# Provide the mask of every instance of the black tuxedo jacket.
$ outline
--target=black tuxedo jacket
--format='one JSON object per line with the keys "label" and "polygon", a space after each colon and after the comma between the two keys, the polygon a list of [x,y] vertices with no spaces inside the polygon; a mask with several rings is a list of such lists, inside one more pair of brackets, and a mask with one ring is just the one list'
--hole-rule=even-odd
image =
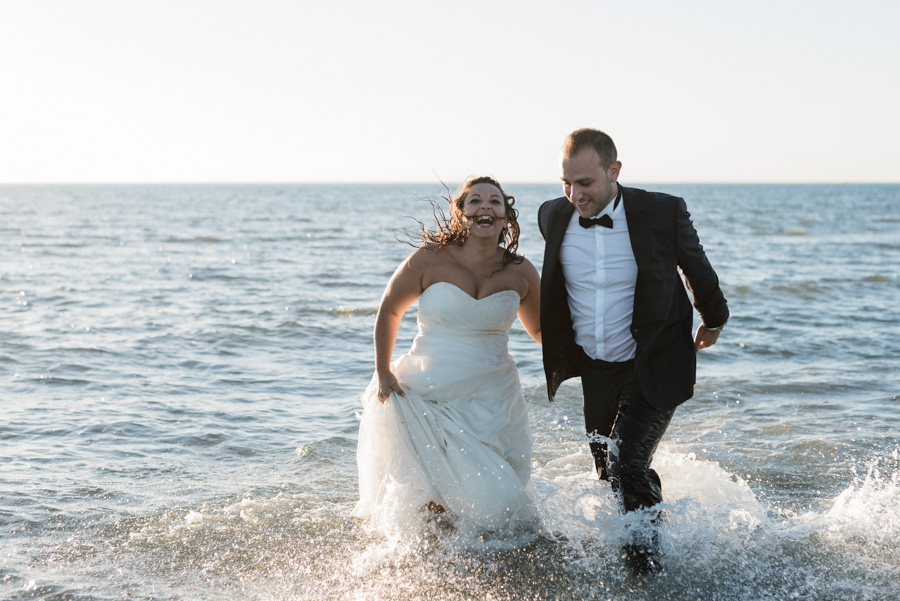
{"label": "black tuxedo jacket", "polygon": [[[704,324],[711,328],[723,325],[729,317],[727,303],[719,286],[718,278],[705,255],[683,198],[633,188],[621,187],[630,240],[638,269],[634,300],[631,332],[636,342],[635,368],[638,382],[647,401],[659,410],[671,410],[692,396],[696,373],[696,354],[694,350],[691,303],[679,272],[679,267]],[[538,216],[540,229],[545,241],[541,288],[541,322],[544,364],[548,393],[551,402],[561,382],[580,375],[581,350],[575,342],[564,279],[559,257],[562,240],[575,207],[564,197],[542,203]]]}

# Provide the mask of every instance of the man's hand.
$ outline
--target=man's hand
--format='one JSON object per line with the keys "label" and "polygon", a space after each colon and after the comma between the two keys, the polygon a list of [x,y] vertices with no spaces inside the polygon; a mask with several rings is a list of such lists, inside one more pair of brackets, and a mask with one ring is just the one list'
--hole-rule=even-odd
{"label": "man's hand", "polygon": [[697,352],[701,349],[710,347],[715,344],[720,334],[721,330],[711,330],[706,328],[702,323],[698,328],[694,340],[695,352]]}

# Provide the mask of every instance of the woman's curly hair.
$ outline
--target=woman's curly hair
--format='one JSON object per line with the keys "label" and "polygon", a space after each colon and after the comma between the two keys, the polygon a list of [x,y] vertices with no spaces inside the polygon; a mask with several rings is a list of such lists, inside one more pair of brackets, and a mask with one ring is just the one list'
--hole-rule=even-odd
{"label": "woman's curly hair", "polygon": [[466,217],[464,206],[467,195],[472,187],[479,184],[490,184],[499,190],[503,199],[506,219],[506,225],[499,235],[498,244],[504,247],[503,267],[510,263],[521,263],[524,258],[517,254],[520,227],[517,220],[518,212],[514,207],[515,198],[505,193],[500,184],[494,178],[487,176],[469,177],[454,197],[448,189],[448,197],[443,197],[450,203],[450,216],[449,220],[443,210],[435,201],[431,201],[436,229],[432,231],[419,221],[420,233],[411,237],[413,246],[427,246],[439,249],[454,244],[462,246],[469,237],[469,228],[465,221]]}

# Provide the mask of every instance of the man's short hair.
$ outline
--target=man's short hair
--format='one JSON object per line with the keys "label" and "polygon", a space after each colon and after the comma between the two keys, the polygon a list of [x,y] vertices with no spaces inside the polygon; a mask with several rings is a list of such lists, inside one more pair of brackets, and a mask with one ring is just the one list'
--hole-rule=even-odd
{"label": "man's short hair", "polygon": [[609,168],[617,159],[617,152],[616,147],[611,137],[605,133],[599,130],[587,128],[583,128],[575,131],[568,135],[562,147],[563,156],[566,158],[571,158],[586,148],[593,148],[599,156],[602,164],[604,168]]}

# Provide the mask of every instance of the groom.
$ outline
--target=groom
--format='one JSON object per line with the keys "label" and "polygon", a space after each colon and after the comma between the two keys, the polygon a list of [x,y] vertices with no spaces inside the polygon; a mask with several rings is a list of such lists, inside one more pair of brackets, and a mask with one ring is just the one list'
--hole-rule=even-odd
{"label": "groom", "polygon": [[[561,150],[561,176],[565,196],[541,204],[538,220],[545,244],[541,289],[541,321],[544,365],[550,401],[564,379],[581,376],[585,422],[596,469],[601,480],[609,480],[625,512],[652,507],[662,501],[660,479],[649,463],[678,405],[693,396],[697,350],[714,345],[730,314],[716,275],[703,250],[682,198],[618,185],[621,165],[612,138],[599,130],[581,129],[569,134]],[[653,569],[654,543],[625,546],[626,558]],[[691,292],[702,322],[692,339],[692,308],[684,283]]]}

